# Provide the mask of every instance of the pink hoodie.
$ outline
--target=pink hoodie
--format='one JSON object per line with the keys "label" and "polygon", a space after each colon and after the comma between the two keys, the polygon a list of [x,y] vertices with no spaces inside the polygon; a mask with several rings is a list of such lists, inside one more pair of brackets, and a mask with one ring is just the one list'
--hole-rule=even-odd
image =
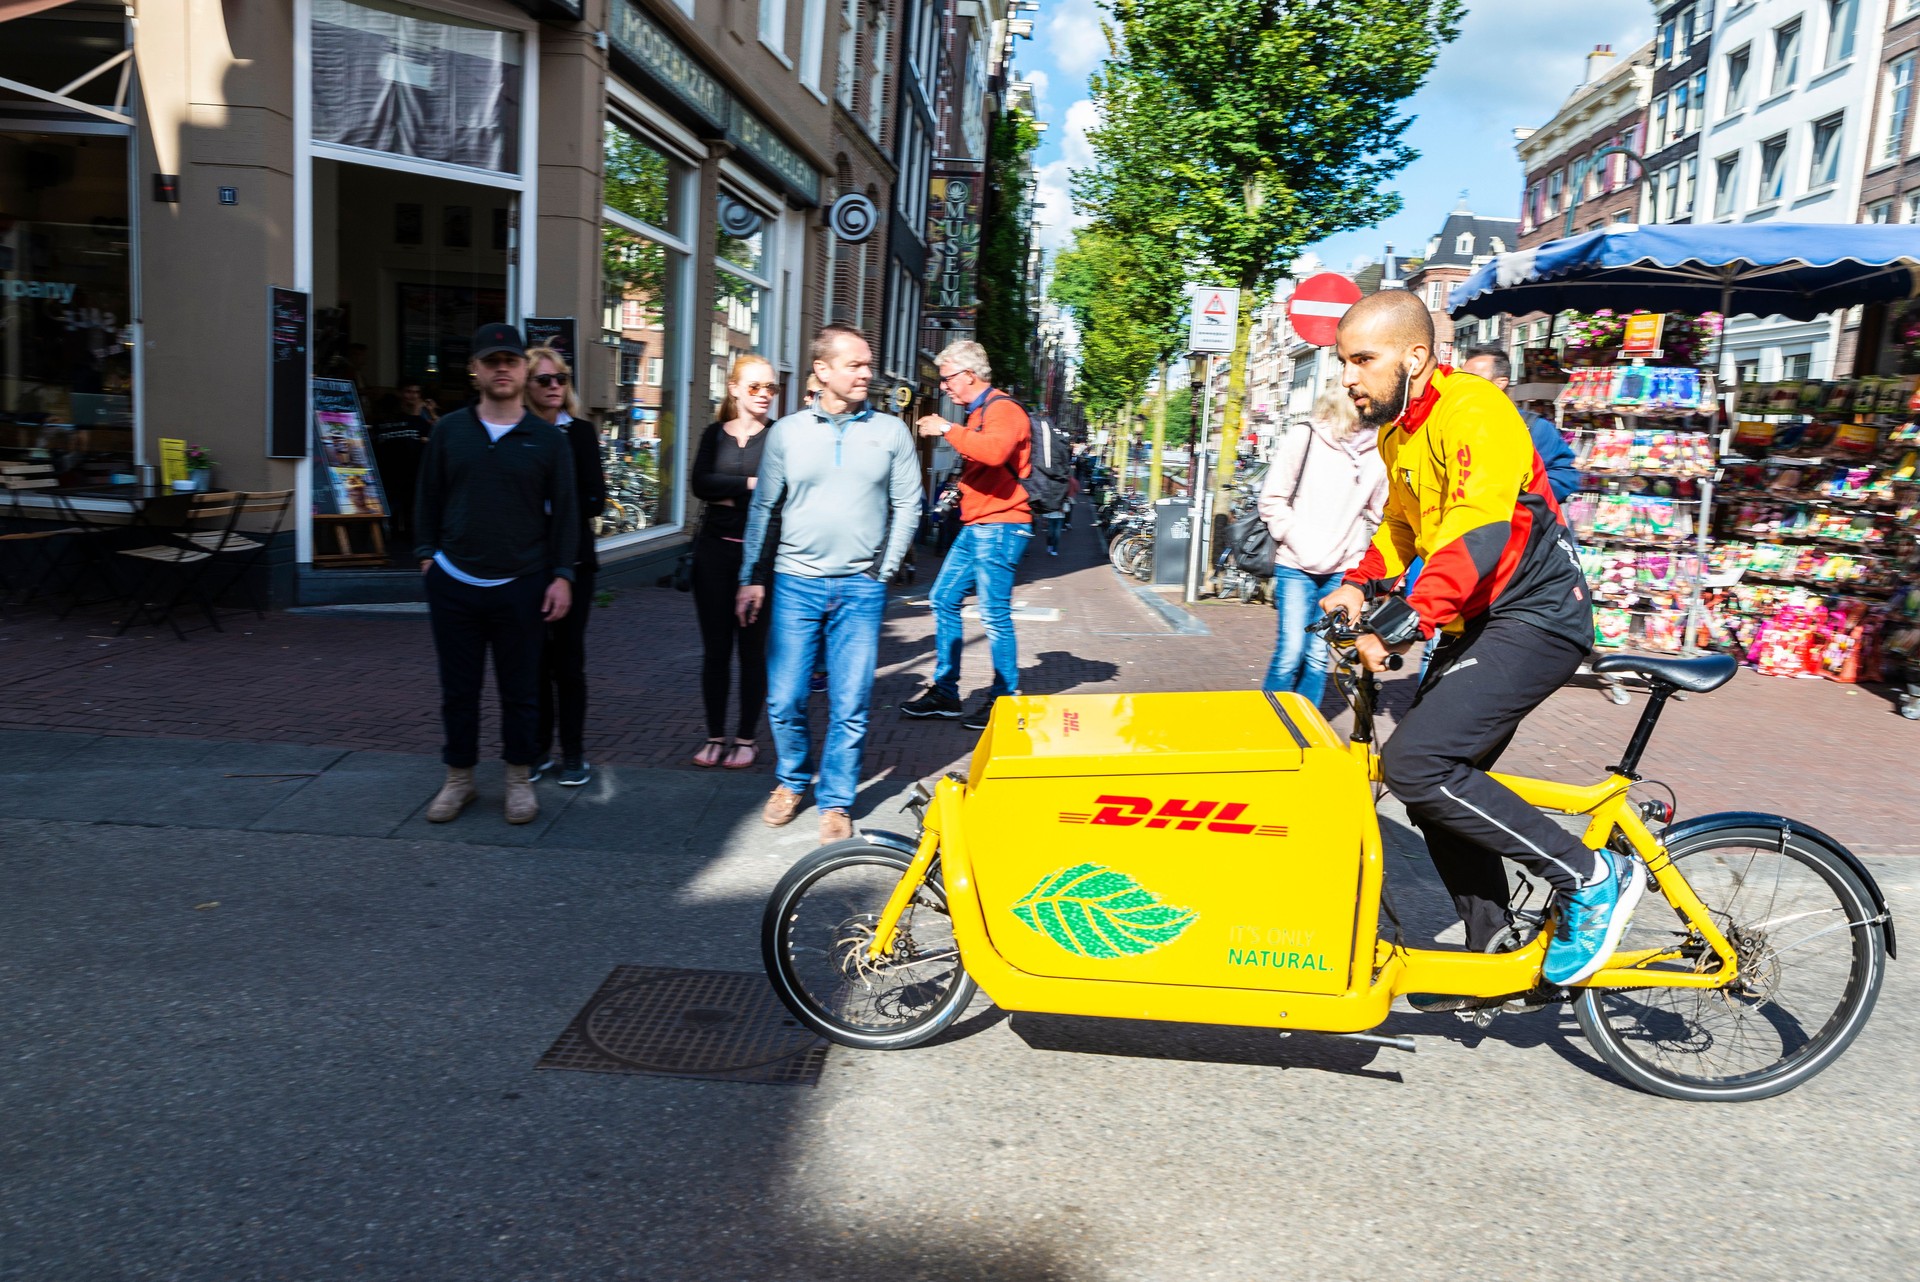
{"label": "pink hoodie", "polygon": [[1358,563],[1383,516],[1387,487],[1387,474],[1378,454],[1376,434],[1365,430],[1339,442],[1319,423],[1286,432],[1269,458],[1269,467],[1257,508],[1277,542],[1276,563],[1316,575],[1344,572]]}

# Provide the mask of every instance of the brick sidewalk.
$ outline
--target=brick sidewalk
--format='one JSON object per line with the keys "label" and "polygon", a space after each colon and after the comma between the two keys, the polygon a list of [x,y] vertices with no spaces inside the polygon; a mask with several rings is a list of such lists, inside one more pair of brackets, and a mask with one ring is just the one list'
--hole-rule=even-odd
{"label": "brick sidewalk", "polygon": [[[0,644],[9,662],[0,678],[0,728],[247,740],[433,753],[440,747],[433,654],[424,616],[346,617],[299,614],[231,618],[224,633],[198,632],[183,644],[166,633],[115,639],[99,621],[26,614],[0,620]],[[1782,681],[1743,671],[1726,689],[1671,705],[1642,769],[1677,789],[1684,814],[1742,807],[1787,813],[1873,854],[1920,853],[1919,724],[1902,721],[1874,691],[1818,681]],[[1103,549],[1082,518],[1055,559],[1036,546],[1026,558],[1017,599],[1062,611],[1058,623],[1019,622],[1024,688],[1030,693],[1253,688],[1263,675],[1275,617],[1268,608],[1206,603],[1195,609],[1209,635],[1179,635],[1106,566]],[[587,748],[593,761],[682,768],[705,735],[697,683],[699,646],[690,597],[664,588],[624,589],[595,614],[588,636],[593,705]],[[921,598],[937,565],[927,549],[920,549],[921,578],[889,609],[866,763],[869,781],[920,778],[962,765],[973,739],[955,723],[906,722],[891,710],[915,692],[932,667],[932,624]],[[1511,770],[1573,780],[1597,777],[1625,745],[1640,706],[1618,707],[1592,686],[1575,685],[1557,695],[1525,724],[1503,763]],[[962,686],[966,694],[985,685],[991,673],[977,623],[970,623]],[[482,742],[498,742],[490,712]],[[761,774],[771,773],[763,729]]]}

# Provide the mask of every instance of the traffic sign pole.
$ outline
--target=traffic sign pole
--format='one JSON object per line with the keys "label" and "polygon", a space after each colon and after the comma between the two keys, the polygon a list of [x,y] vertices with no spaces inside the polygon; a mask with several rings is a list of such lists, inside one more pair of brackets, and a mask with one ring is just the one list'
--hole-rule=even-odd
{"label": "traffic sign pole", "polygon": [[1202,413],[1191,444],[1188,557],[1183,599],[1189,605],[1197,600],[1203,565],[1203,532],[1206,528],[1204,508],[1212,487],[1206,483],[1209,473],[1207,466],[1207,444],[1210,432],[1215,356],[1209,352],[1206,363]]}

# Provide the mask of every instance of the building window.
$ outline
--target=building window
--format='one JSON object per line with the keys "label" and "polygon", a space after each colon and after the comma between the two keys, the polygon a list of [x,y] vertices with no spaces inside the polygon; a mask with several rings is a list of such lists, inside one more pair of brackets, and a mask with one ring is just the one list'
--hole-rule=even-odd
{"label": "building window", "polygon": [[805,0],[803,7],[799,75],[802,84],[816,93],[820,92],[823,65],[827,14],[827,0]]}
{"label": "building window", "polygon": [[684,412],[684,379],[679,375],[688,319],[686,309],[690,256],[683,232],[690,220],[687,199],[693,189],[688,168],[626,126],[609,120],[604,133],[604,192],[602,270],[606,320],[602,328],[616,331],[622,352],[647,353],[647,383],[631,385],[602,432],[610,461],[631,469],[644,481],[634,502],[622,500],[611,524],[602,524],[602,535],[624,533],[679,519],[678,467]]}
{"label": "building window", "polygon": [[1468,233],[1461,233],[1456,240],[1456,255],[1471,257],[1473,250],[1473,236]]}
{"label": "building window", "polygon": [[1761,144],[1759,179],[1756,191],[1756,204],[1766,205],[1779,201],[1784,195],[1785,171],[1785,159],[1788,140],[1784,134]]}
{"label": "building window", "polygon": [[1727,55],[1725,60],[1726,88],[1722,114],[1731,114],[1745,107],[1752,51],[1750,44]]}
{"label": "building window", "polygon": [[1831,67],[1852,57],[1854,52],[1855,34],[1858,12],[1858,0],[1827,0],[1828,27],[1825,54],[1825,65]]}
{"label": "building window", "polygon": [[1811,353],[1794,353],[1784,357],[1783,375],[1786,380],[1805,380],[1810,376],[1811,364]]}
{"label": "building window", "polygon": [[1801,28],[1800,20],[1796,19],[1775,29],[1773,35],[1774,59],[1769,90],[1770,97],[1784,92],[1792,86],[1797,78]]}
{"label": "building window", "polygon": [[1670,62],[1673,58],[1675,49],[1677,25],[1675,19],[1669,19],[1659,25],[1656,61],[1662,64]]}
{"label": "building window", "polygon": [[1548,176],[1545,215],[1551,217],[1561,212],[1561,198],[1565,182],[1564,172],[1556,171]]}
{"label": "building window", "polygon": [[618,381],[622,387],[631,387],[640,383],[642,358],[638,352],[623,351],[620,356]]}
{"label": "building window", "polygon": [[1713,6],[1710,0],[1696,6],[1694,37],[1695,41],[1704,39],[1710,34],[1713,26]]}
{"label": "building window", "polygon": [[1899,160],[1911,111],[1916,55],[1910,54],[1888,65],[1883,91],[1880,118],[1881,134],[1875,145],[1872,156],[1873,163],[1890,163]]}
{"label": "building window", "polygon": [[1905,195],[1902,208],[1902,216],[1901,221],[1907,224],[1920,224],[1920,190],[1916,190]]}
{"label": "building window", "polygon": [[1699,132],[1703,128],[1707,91],[1706,87],[1707,73],[1703,70],[1693,78],[1687,129],[1688,134]]}
{"label": "building window", "polygon": [[784,55],[787,0],[760,0],[759,26],[758,31],[760,40],[770,48]]}
{"label": "building window", "polygon": [[1661,195],[1657,216],[1659,222],[1673,222],[1679,213],[1678,202],[1680,183],[1680,168],[1677,164],[1664,170],[1661,177]]}
{"label": "building window", "polygon": [[856,81],[859,70],[857,57],[860,0],[842,0],[839,10],[839,29],[834,97],[851,113],[855,106]]}
{"label": "building window", "polygon": [[1809,169],[1809,189],[1830,186],[1837,181],[1841,148],[1840,144],[1844,117],[1842,113],[1815,123],[1812,127],[1812,144]]}
{"label": "building window", "polygon": [[1688,124],[1691,102],[1691,85],[1683,82],[1675,88],[1672,95],[1673,103],[1670,118],[1672,136],[1676,139],[1683,138],[1690,132]]}
{"label": "building window", "polygon": [[1697,194],[1699,163],[1697,155],[1684,160],[1681,166],[1681,188],[1679,200],[1679,216],[1690,218],[1694,215]]}
{"label": "building window", "polygon": [[716,220],[714,249],[715,289],[710,325],[708,386],[711,414],[717,417],[733,361],[751,354],[773,359],[764,338],[764,322],[773,314],[770,301],[773,272],[770,239],[765,222],[736,196],[723,192],[719,199],[721,211],[729,215],[732,231]]}
{"label": "building window", "polygon": [[1735,209],[1739,162],[1738,153],[1719,158],[1715,165],[1715,178],[1714,215],[1719,218],[1731,215]]}
{"label": "building window", "polygon": [[1671,140],[1669,129],[1669,100],[1664,95],[1653,102],[1652,151],[1656,152],[1665,148]]}
{"label": "building window", "polygon": [[1894,209],[1894,202],[1889,200],[1879,202],[1868,208],[1865,221],[1870,224],[1879,225],[1889,224],[1893,221]]}

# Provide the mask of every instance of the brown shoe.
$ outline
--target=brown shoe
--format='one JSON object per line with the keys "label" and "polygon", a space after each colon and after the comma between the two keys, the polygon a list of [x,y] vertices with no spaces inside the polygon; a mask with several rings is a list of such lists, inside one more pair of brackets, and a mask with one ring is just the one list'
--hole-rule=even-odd
{"label": "brown shoe", "polygon": [[430,802],[426,816],[429,822],[444,823],[453,820],[474,798],[476,794],[473,782],[473,768],[448,767],[444,783]]}
{"label": "brown shoe", "polygon": [[763,820],[768,826],[777,827],[784,826],[792,821],[802,802],[801,794],[778,784],[772,791],[763,810]]}
{"label": "brown shoe", "polygon": [[507,764],[505,772],[505,819],[510,824],[525,824],[537,818],[540,807],[529,775],[530,766]]}
{"label": "brown shoe", "polygon": [[832,808],[820,812],[820,841],[822,845],[849,839],[855,834],[849,813],[845,809]]}

